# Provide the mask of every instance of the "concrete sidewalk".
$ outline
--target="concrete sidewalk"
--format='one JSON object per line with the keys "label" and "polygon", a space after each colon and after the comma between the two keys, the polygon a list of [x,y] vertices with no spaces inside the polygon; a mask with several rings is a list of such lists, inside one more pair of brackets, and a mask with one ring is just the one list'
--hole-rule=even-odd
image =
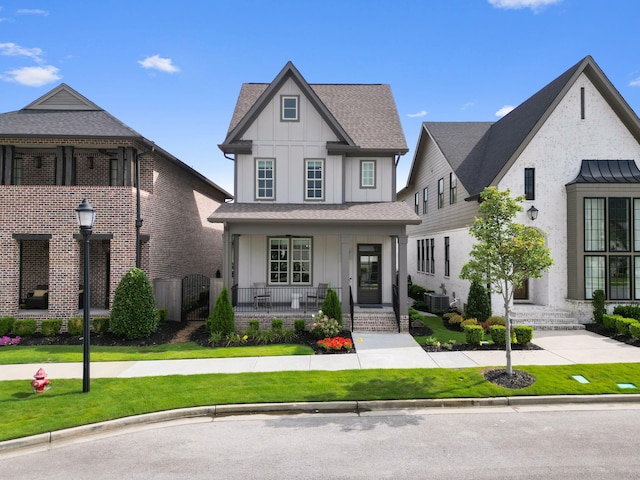
{"label": "concrete sidewalk", "polygon": [[[152,376],[255,372],[325,370],[330,371],[387,368],[464,368],[482,366],[502,366],[505,362],[505,351],[425,352],[409,334],[382,334],[353,332],[352,336],[357,354],[262,357],[251,357],[212,359],[107,362],[91,362],[91,378],[126,378]],[[640,349],[587,331],[536,331],[533,342],[544,350],[512,351],[512,365],[563,365],[572,364],[631,363],[640,362]],[[8,365],[0,365],[0,380],[31,380],[35,372],[41,367],[45,369],[50,380],[65,378],[82,378],[82,362]]]}

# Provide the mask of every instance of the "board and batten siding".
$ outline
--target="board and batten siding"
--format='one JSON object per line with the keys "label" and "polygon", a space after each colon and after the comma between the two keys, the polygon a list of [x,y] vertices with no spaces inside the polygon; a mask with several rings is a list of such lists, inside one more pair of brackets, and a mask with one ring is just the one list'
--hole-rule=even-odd
{"label": "board and batten siding", "polygon": [[[393,201],[393,189],[396,187],[393,184],[395,166],[393,157],[348,157],[344,159],[345,165],[344,169],[345,183],[345,202],[374,202]],[[361,161],[375,161],[375,188],[361,188]]]}

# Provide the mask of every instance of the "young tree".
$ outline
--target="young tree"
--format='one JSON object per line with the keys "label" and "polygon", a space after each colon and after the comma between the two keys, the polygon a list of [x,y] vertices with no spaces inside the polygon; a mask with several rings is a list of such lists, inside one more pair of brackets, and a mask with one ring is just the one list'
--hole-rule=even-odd
{"label": "young tree", "polygon": [[491,291],[501,295],[504,302],[506,327],[505,331],[507,374],[512,376],[511,351],[511,330],[510,307],[515,289],[521,287],[527,278],[540,278],[553,264],[549,249],[544,246],[544,238],[536,229],[514,222],[515,215],[523,209],[521,203],[525,197],[511,198],[509,190],[500,191],[495,187],[487,187],[481,194],[481,203],[479,209],[480,216],[476,218],[469,231],[477,241],[470,252],[471,260],[462,267],[461,278],[482,283],[489,283]]}

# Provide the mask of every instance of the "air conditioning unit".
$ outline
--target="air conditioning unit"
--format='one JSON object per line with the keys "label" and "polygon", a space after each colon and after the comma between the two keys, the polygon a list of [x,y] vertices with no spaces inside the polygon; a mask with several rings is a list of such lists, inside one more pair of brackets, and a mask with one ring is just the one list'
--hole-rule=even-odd
{"label": "air conditioning unit", "polygon": [[427,298],[428,298],[429,313],[448,312],[450,306],[449,297],[445,295],[430,293]]}

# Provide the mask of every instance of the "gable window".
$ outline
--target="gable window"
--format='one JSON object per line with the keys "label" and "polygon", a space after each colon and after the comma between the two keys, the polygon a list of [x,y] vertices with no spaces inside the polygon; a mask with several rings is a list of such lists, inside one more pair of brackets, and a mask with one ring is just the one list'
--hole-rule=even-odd
{"label": "gable window", "polygon": [[416,192],[414,196],[414,210],[416,214],[419,214],[419,201],[420,195],[419,197],[419,192]]}
{"label": "gable window", "polygon": [[450,188],[449,195],[450,193],[449,203],[451,204],[455,204],[457,200],[457,179],[454,173],[450,173]]}
{"label": "gable window", "polygon": [[275,198],[274,179],[275,159],[256,159],[256,200],[272,200]]}
{"label": "gable window", "polygon": [[281,96],[281,121],[299,121],[299,96]]}
{"label": "gable window", "polygon": [[311,249],[312,242],[311,238],[269,238],[269,285],[311,285]]}
{"label": "gable window", "polygon": [[450,238],[448,237],[444,237],[444,274],[447,278],[448,277],[450,273]]}
{"label": "gable window", "polygon": [[315,160],[305,160],[306,166],[306,178],[305,199],[310,200],[320,200],[324,198],[324,161],[320,159]]}
{"label": "gable window", "polygon": [[361,177],[361,188],[376,188],[375,175],[375,169],[376,165],[375,161],[368,160],[360,161]]}
{"label": "gable window", "polygon": [[438,207],[439,209],[444,207],[444,179],[442,178],[438,180]]}
{"label": "gable window", "polygon": [[423,190],[423,214],[427,214],[428,212],[428,189],[426,186]]}
{"label": "gable window", "polygon": [[535,168],[524,168],[524,194],[526,200],[535,200]]}

